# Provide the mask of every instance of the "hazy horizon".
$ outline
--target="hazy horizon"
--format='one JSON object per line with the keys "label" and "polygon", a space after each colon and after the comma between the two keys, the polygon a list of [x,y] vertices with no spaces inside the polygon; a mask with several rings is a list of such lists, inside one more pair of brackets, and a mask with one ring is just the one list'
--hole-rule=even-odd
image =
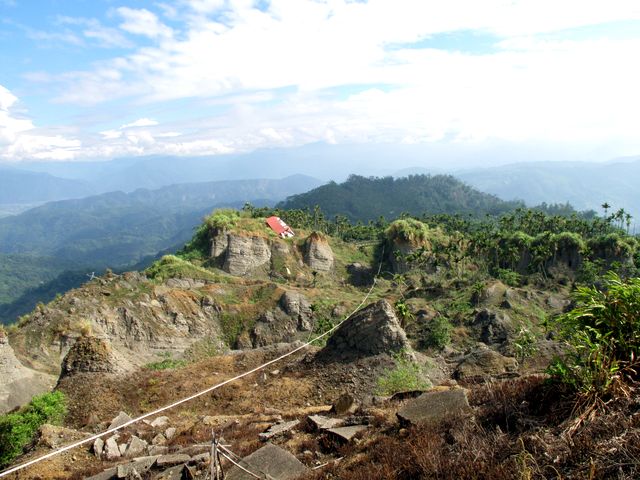
{"label": "hazy horizon", "polygon": [[416,0],[325,1],[303,0],[183,0],[169,4],[150,1],[34,2],[0,1],[0,58],[4,66],[0,78],[0,163],[15,165],[53,161],[98,161],[124,157],[171,156],[179,157],[237,155],[321,144],[376,149],[395,149],[424,157],[418,165],[412,158],[399,158],[403,168],[429,166],[452,169],[528,161],[604,161],[640,154],[640,140],[635,130],[635,115],[640,109],[640,69],[633,60],[640,45],[640,7],[634,1],[540,1],[464,0],[437,4]]}

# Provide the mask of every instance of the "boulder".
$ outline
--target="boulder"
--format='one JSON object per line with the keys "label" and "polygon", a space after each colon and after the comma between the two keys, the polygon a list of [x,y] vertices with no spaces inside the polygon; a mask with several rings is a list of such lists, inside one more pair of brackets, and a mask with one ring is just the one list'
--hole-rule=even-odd
{"label": "boulder", "polygon": [[104,452],[104,457],[110,461],[121,457],[120,450],[117,441],[119,437],[117,434],[107,439],[105,443]]}
{"label": "boulder", "polygon": [[[274,480],[291,480],[299,478],[309,473],[309,469],[303,464],[293,455],[287,451],[275,445],[269,443],[257,450],[243,459],[241,464],[251,471],[258,472],[267,475]],[[245,472],[239,468],[234,466],[225,475],[225,480],[254,480],[254,477]]]}
{"label": "boulder", "polygon": [[468,413],[471,411],[465,390],[460,388],[454,388],[443,390],[435,390],[423,393],[421,396],[407,402],[397,413],[398,418],[402,423],[417,424],[435,424],[458,415]]}
{"label": "boulder", "polygon": [[454,372],[454,377],[458,379],[471,380],[477,380],[489,377],[498,378],[505,378],[517,376],[518,364],[516,358],[503,356],[499,353],[481,345],[465,356],[458,364]]}
{"label": "boulder", "polygon": [[130,440],[126,451],[125,456],[129,458],[139,457],[146,453],[148,445],[147,442],[134,435],[133,435]]}
{"label": "boulder", "polygon": [[338,415],[345,415],[356,411],[358,406],[353,396],[347,393],[344,393],[338,398],[332,406],[331,411]]}
{"label": "boulder", "polygon": [[364,308],[347,319],[333,334],[328,340],[326,345],[319,353],[317,359],[322,360],[336,360],[345,361],[368,356],[372,356],[385,353],[390,354],[404,350],[411,350],[407,337],[396,316],[394,309],[387,301],[383,299]]}
{"label": "boulder", "polygon": [[481,341],[488,345],[501,345],[511,342],[515,334],[515,330],[512,319],[504,312],[497,312],[487,309],[482,309],[477,314],[472,325],[479,331]]}
{"label": "boulder", "polygon": [[120,411],[118,415],[114,418],[112,420],[108,428],[109,430],[120,426],[132,420],[132,419],[129,415],[124,412]]}
{"label": "boulder", "polygon": [[334,418],[328,417],[321,415],[310,415],[308,418],[308,423],[312,430],[322,430],[341,426],[344,422],[344,420],[338,418]]}
{"label": "boulder", "polygon": [[304,260],[307,265],[314,270],[324,272],[330,271],[332,269],[334,262],[334,256],[331,248],[326,239],[321,234],[314,232],[305,240],[304,253]]}
{"label": "boulder", "polygon": [[259,268],[269,264],[271,257],[271,250],[267,239],[259,236],[248,236],[233,234],[228,234],[228,247],[223,269],[230,274],[240,276],[245,276],[250,274]]}

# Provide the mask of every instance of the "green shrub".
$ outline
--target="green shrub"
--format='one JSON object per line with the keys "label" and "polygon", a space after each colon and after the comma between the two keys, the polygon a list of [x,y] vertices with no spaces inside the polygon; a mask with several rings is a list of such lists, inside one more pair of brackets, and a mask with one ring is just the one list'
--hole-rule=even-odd
{"label": "green shrub", "polygon": [[228,230],[234,227],[240,218],[240,212],[233,209],[218,209],[213,211],[210,215],[205,218],[205,224],[212,229]]}
{"label": "green shrub", "polygon": [[0,416],[0,468],[8,465],[23,452],[24,447],[30,443],[41,425],[48,423],[60,423],[66,414],[65,397],[62,392],[57,391],[33,397],[29,404],[16,412]]}
{"label": "green shrub", "polygon": [[431,384],[423,379],[423,370],[419,365],[407,358],[406,352],[398,352],[394,357],[395,367],[390,370],[386,370],[380,378],[378,378],[376,392],[380,395],[391,395],[395,393],[403,391],[420,390],[430,388]]}
{"label": "green shrub", "polygon": [[445,317],[441,315],[438,315],[426,324],[423,328],[420,343],[422,348],[433,348],[442,349],[451,343],[451,333],[453,328],[449,320]]}
{"label": "green shrub", "polygon": [[569,354],[564,360],[558,361],[550,368],[550,372],[558,379],[573,386],[584,393],[599,396],[610,393],[613,386],[638,379],[638,356],[640,352],[640,278],[622,280],[616,273],[610,272],[604,276],[604,285],[602,289],[591,286],[579,287],[573,295],[577,305],[573,310],[559,317],[553,324],[560,336],[569,346]]}
{"label": "green shrub", "polygon": [[521,275],[513,270],[497,268],[496,273],[496,278],[498,279],[507,285],[514,287],[517,287],[521,285],[522,279]]}

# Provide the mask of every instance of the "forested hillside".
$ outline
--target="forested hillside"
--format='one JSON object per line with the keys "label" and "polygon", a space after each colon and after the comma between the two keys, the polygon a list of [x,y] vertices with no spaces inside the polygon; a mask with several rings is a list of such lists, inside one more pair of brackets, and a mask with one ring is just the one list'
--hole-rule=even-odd
{"label": "forested hillside", "polygon": [[514,202],[505,202],[492,195],[483,193],[450,176],[442,175],[416,175],[395,179],[391,177],[380,178],[351,175],[346,182],[340,184],[332,182],[305,193],[292,196],[277,206],[283,209],[313,209],[317,204],[327,216],[343,215],[353,221],[364,221],[375,220],[382,216],[386,218],[396,218],[405,212],[414,215],[447,213],[452,214],[469,214],[473,216],[496,215],[513,209],[521,204]]}

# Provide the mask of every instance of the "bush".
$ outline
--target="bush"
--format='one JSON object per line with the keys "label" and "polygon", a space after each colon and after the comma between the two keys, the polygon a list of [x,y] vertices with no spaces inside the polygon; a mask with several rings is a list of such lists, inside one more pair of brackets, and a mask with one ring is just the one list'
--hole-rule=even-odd
{"label": "bush", "polygon": [[585,393],[600,396],[611,392],[613,386],[638,379],[638,356],[640,352],[640,278],[622,280],[616,273],[610,272],[605,275],[603,288],[599,289],[593,286],[584,286],[577,289],[574,296],[577,306],[571,311],[559,317],[554,323],[560,336],[570,348],[570,354],[565,360],[557,361],[550,369],[550,373],[563,382],[571,385]]}
{"label": "bush", "polygon": [[429,322],[426,325],[423,330],[421,340],[421,347],[426,348],[434,347],[432,348],[442,349],[451,343],[451,333],[453,328],[449,320],[445,316],[438,315]]}
{"label": "bush", "polygon": [[503,282],[505,284],[513,287],[517,287],[521,285],[522,279],[521,275],[513,270],[505,269],[498,268],[496,272],[496,278]]}
{"label": "bush", "polygon": [[395,368],[391,370],[386,370],[383,374],[377,381],[377,387],[376,392],[380,395],[392,395],[397,392],[428,389],[431,385],[423,379],[423,370],[418,364],[407,358],[406,352],[402,351],[394,355]]}
{"label": "bush", "polygon": [[8,465],[23,452],[24,447],[30,443],[41,425],[48,423],[58,423],[62,421],[66,413],[65,397],[62,392],[58,391],[35,396],[29,404],[16,412],[0,416],[0,468]]}
{"label": "bush", "polygon": [[412,218],[405,218],[393,222],[386,231],[387,238],[392,241],[397,239],[416,245],[425,244],[429,238],[430,234],[429,227],[424,223]]}

